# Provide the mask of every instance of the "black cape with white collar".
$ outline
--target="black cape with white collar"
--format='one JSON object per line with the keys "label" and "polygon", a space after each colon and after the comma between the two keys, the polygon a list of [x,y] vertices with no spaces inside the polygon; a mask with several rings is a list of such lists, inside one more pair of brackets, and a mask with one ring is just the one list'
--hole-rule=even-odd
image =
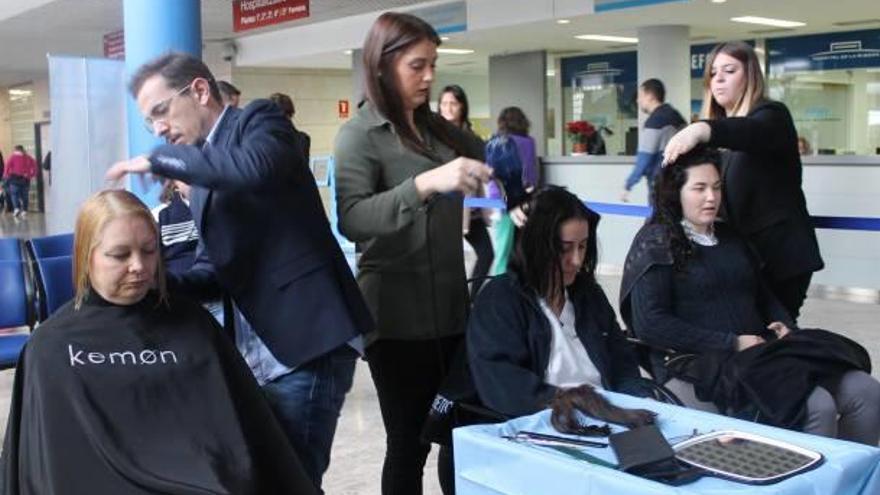
{"label": "black cape with white collar", "polygon": [[34,332],[18,363],[0,469],[3,494],[307,494],[316,493],[271,412],[247,366],[212,317],[199,306],[180,299],[161,304],[153,293],[133,306],[116,306],[92,294],[77,311],[71,301]]}

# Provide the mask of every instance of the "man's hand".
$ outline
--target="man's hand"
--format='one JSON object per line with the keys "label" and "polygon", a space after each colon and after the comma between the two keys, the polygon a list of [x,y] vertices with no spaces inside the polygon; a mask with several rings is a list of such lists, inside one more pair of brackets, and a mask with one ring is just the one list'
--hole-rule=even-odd
{"label": "man's hand", "polygon": [[150,163],[146,156],[142,155],[131,159],[117,162],[110,167],[105,174],[105,178],[108,182],[113,183],[118,181],[128,174],[133,173],[146,173],[150,171]]}
{"label": "man's hand", "polygon": [[621,192],[620,196],[620,200],[625,203],[629,203],[629,196],[630,192],[625,189]]}

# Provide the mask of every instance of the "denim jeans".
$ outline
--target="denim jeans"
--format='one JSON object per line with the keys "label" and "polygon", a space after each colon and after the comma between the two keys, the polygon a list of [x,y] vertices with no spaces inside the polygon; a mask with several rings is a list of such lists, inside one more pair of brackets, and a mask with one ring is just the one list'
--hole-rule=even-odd
{"label": "denim jeans", "polygon": [[306,470],[316,486],[320,487],[323,475],[329,466],[331,449],[340,412],[346,395],[352,385],[355,366],[358,355],[349,345],[345,344],[332,351],[298,367],[290,373],[281,376],[263,386],[263,390],[274,413]]}
{"label": "denim jeans", "polygon": [[17,177],[10,177],[8,180],[8,189],[13,206],[16,209],[27,211],[28,207],[28,197],[30,182],[28,179]]}

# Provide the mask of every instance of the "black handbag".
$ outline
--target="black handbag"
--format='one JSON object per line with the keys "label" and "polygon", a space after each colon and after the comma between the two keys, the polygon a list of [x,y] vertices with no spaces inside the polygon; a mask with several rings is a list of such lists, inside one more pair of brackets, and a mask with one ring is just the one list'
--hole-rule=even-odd
{"label": "black handbag", "polygon": [[672,485],[680,485],[694,481],[703,474],[700,470],[683,464],[676,458],[675,453],[656,425],[647,425],[615,434],[609,435],[609,443],[617,456],[619,469],[630,474]]}

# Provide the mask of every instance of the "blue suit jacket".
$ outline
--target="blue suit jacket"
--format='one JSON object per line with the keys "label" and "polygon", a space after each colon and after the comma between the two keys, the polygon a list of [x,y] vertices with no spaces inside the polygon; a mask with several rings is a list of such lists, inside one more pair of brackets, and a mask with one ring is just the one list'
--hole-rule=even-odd
{"label": "blue suit jacket", "polygon": [[327,353],[358,335],[372,330],[373,322],[340,248],[331,232],[312,173],[305,162],[294,128],[274,104],[267,100],[256,100],[242,110],[228,108],[214,132],[211,142],[203,146],[181,145],[163,145],[154,150],[150,157],[152,173],[181,180],[193,186],[190,207],[200,233],[199,253],[194,268],[180,278],[170,280],[172,289],[206,294],[206,289],[219,284],[232,298],[274,356],[283,364],[294,367]]}

